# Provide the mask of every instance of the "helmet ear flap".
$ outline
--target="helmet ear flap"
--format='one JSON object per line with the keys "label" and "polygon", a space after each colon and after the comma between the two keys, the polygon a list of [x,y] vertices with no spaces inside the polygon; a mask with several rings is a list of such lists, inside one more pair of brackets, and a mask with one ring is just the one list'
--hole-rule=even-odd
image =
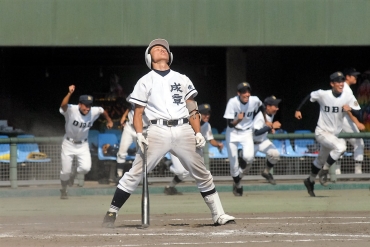
{"label": "helmet ear flap", "polygon": [[[152,69],[151,64],[151,56],[149,52],[148,54],[149,50],[149,47],[148,47],[145,52],[145,61],[147,66],[150,70]],[[173,56],[172,52],[169,52],[169,60],[168,65],[171,65],[173,60]]]}

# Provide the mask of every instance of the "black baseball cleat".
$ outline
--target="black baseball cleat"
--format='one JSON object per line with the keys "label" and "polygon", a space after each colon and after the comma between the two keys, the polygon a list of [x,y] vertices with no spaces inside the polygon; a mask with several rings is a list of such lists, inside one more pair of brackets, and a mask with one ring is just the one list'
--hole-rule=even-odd
{"label": "black baseball cleat", "polygon": [[102,227],[107,228],[114,228],[114,225],[117,215],[115,212],[107,212],[104,218],[102,225]]}
{"label": "black baseball cleat", "polygon": [[60,190],[61,194],[60,199],[68,199],[67,190],[66,189],[62,189]]}
{"label": "black baseball cleat", "polygon": [[233,185],[233,192],[234,196],[242,196],[243,194],[243,187],[239,188],[236,187],[235,182]]}
{"label": "black baseball cleat", "polygon": [[178,190],[174,187],[166,186],[164,189],[164,194],[169,195],[182,195],[182,193],[177,191]]}
{"label": "black baseball cleat", "polygon": [[275,185],[276,185],[276,181],[274,179],[272,174],[270,173],[266,173],[263,171],[262,170],[261,176],[265,178],[270,184]]}
{"label": "black baseball cleat", "polygon": [[326,186],[327,186],[328,176],[327,178],[329,171],[330,170],[325,170],[321,169],[318,174],[319,178],[319,181],[321,185]]}
{"label": "black baseball cleat", "polygon": [[315,197],[314,188],[314,186],[315,182],[311,182],[310,179],[311,178],[308,178],[303,181],[305,186],[307,189],[308,194],[312,197]]}

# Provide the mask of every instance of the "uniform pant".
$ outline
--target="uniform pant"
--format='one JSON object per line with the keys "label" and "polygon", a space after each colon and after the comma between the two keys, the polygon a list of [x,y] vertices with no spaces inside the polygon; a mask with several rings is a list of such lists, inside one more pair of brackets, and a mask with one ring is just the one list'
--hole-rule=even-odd
{"label": "uniform pant", "polygon": [[[174,154],[179,159],[181,163],[189,172],[191,177],[195,179],[198,188],[200,192],[206,192],[215,188],[212,175],[206,168],[204,164],[204,160],[201,149],[196,148],[195,136],[194,131],[189,124],[184,124],[173,127],[170,127],[158,125],[150,125],[147,131],[147,139],[149,143],[147,153],[147,166],[148,172],[152,171],[167,152]],[[142,171],[143,155],[140,149],[137,153],[131,169],[121,178],[117,187],[126,192],[131,194],[134,192],[142,178]]]}
{"label": "uniform pant", "polygon": [[248,165],[252,165],[254,158],[254,147],[253,136],[252,132],[247,130],[245,131],[240,131],[233,128],[227,128],[226,133],[226,140],[228,152],[228,156],[230,164],[230,173],[232,177],[237,177],[240,173],[238,158],[238,144],[242,145],[242,157]]}
{"label": "uniform pant", "polygon": [[265,139],[265,140],[258,144],[255,144],[254,147],[254,156],[256,155],[257,151],[259,151],[265,154],[267,159],[271,164],[275,165],[278,161],[280,157],[280,156],[279,152],[275,146],[269,139]]}
{"label": "uniform pant", "polygon": [[128,150],[131,144],[134,142],[136,143],[136,132],[132,124],[126,124],[122,133],[119,149],[118,153],[117,154],[117,163],[124,163],[126,162],[126,158],[128,154]]}
{"label": "uniform pant", "polygon": [[60,178],[63,182],[69,180],[72,169],[72,163],[75,156],[77,157],[77,172],[81,174],[85,174],[89,172],[91,168],[91,156],[89,148],[88,141],[81,144],[74,144],[68,140],[64,139],[62,143],[61,159],[62,167],[60,174]]}
{"label": "uniform pant", "polygon": [[176,175],[180,180],[184,180],[185,178],[189,176],[189,171],[187,171],[181,163],[179,159],[175,156],[172,154],[170,154],[171,158],[172,164],[170,167],[170,171]]}
{"label": "uniform pant", "polygon": [[[346,140],[353,146],[354,152],[354,160],[362,162],[363,161],[364,153],[364,142],[362,138],[354,139],[356,138],[351,138]],[[347,119],[350,118],[346,116],[343,121],[343,128],[342,132],[349,133],[358,133],[360,132],[356,125],[355,125],[351,119]]]}
{"label": "uniform pant", "polygon": [[322,167],[326,162],[329,155],[335,160],[338,160],[343,153],[345,152],[346,148],[346,141],[343,139],[338,138],[336,135],[323,131],[315,131],[315,137],[317,141],[321,144],[320,147],[320,151],[318,155],[313,162],[313,163],[317,168],[321,169]]}

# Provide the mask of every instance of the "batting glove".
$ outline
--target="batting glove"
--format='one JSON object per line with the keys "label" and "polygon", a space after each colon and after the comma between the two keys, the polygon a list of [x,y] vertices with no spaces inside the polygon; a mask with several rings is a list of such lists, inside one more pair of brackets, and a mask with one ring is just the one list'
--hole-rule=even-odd
{"label": "batting glove", "polygon": [[196,132],[195,138],[196,142],[196,146],[197,148],[201,148],[205,146],[206,141],[205,139],[199,131],[197,134]]}
{"label": "batting glove", "polygon": [[144,137],[142,133],[137,133],[137,143],[140,148],[141,152],[144,153],[144,144],[148,145],[148,140]]}

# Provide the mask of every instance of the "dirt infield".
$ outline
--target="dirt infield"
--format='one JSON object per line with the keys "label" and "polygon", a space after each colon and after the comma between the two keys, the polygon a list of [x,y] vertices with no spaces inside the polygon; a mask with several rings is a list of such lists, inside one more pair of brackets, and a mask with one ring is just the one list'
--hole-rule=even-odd
{"label": "dirt infield", "polygon": [[140,195],[132,195],[120,212],[115,229],[107,229],[99,227],[113,196],[89,196],[71,197],[67,201],[53,197],[1,198],[0,215],[0,238],[1,246],[79,246],[242,246],[271,246],[276,247],[285,246],[323,246],[327,247],[342,246],[370,246],[370,190],[334,190],[320,192],[318,197],[310,198],[305,191],[275,191],[251,192],[242,197],[235,197],[230,193],[219,193],[226,212],[236,217],[236,223],[223,226],[213,226],[208,208],[198,193],[191,193],[180,196],[151,195],[150,200],[151,209],[150,227],[146,229],[137,229],[141,224]]}

